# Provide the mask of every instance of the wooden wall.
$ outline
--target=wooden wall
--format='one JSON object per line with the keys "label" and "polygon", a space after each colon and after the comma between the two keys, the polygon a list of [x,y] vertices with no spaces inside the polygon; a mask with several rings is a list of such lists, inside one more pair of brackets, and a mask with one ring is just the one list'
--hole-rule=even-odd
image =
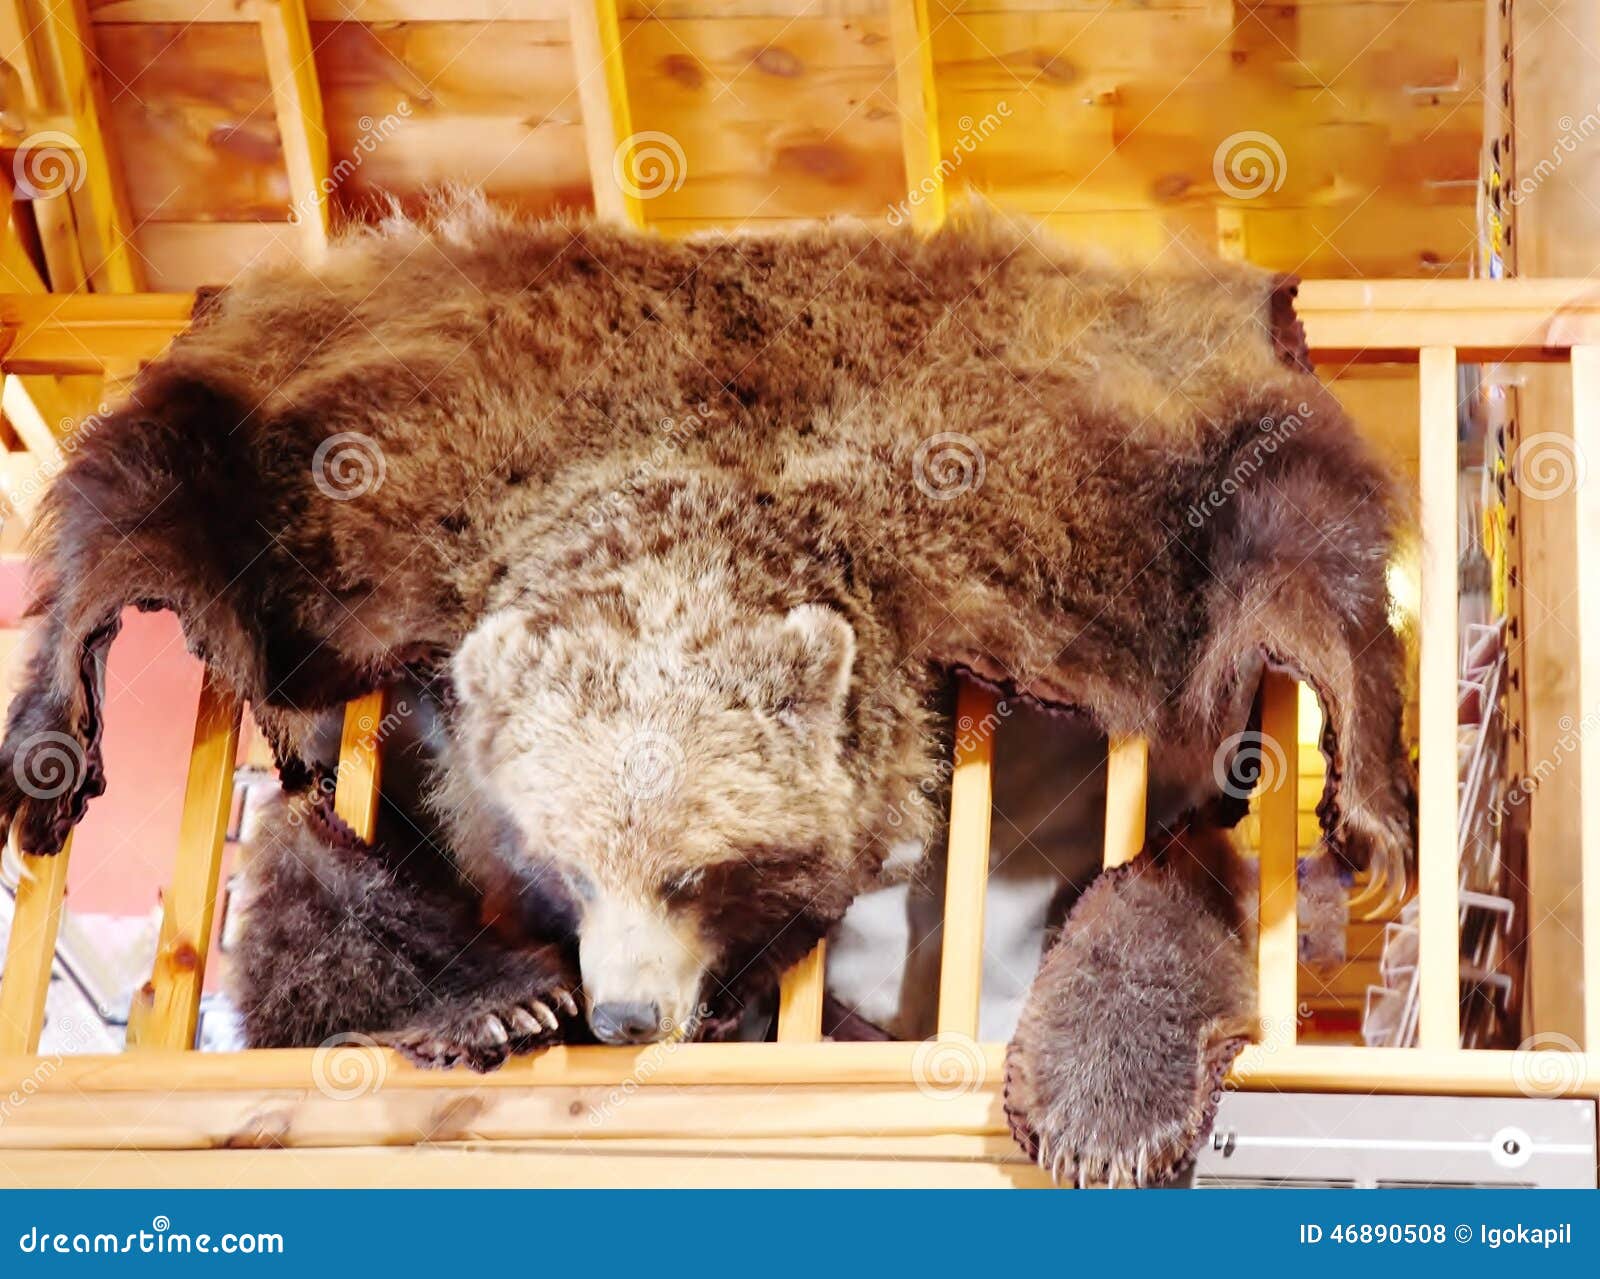
{"label": "wooden wall", "polygon": [[[1484,37],[1481,0],[1308,0],[1274,5],[1231,0],[931,0],[930,21],[948,185],[1032,213],[1084,239],[1155,246],[1176,234],[1210,247],[1222,233],[1254,260],[1311,276],[1465,275],[1472,248]],[[623,0],[622,35],[634,129],[659,134],[668,169],[644,204],[647,219],[669,229],[846,213],[883,218],[906,193],[888,0]],[[591,202],[566,0],[308,0],[310,31],[333,168],[347,162],[333,201],[335,216],[365,216],[383,193],[411,201],[436,182],[463,181],[536,213]],[[89,0],[94,42],[105,72],[111,151],[122,167],[149,288],[175,289],[222,281],[257,253],[291,245],[290,190],[259,31],[245,0]]]}

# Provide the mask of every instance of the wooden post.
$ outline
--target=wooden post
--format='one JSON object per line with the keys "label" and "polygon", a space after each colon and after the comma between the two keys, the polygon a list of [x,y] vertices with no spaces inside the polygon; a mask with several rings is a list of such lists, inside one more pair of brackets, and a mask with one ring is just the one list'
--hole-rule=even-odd
{"label": "wooden post", "polygon": [[[3,971],[0,975],[0,1054],[32,1054],[37,1052],[43,1026],[56,942],[66,888],[71,836],[64,847],[55,855],[43,856],[20,851],[21,874]],[[16,849],[14,830],[12,848]]]}
{"label": "wooden post", "polygon": [[1138,735],[1112,736],[1108,744],[1103,861],[1104,866],[1109,869],[1133,860],[1144,847],[1147,813],[1148,771],[1148,740]]}
{"label": "wooden post", "polygon": [[80,233],[87,236],[86,267],[98,291],[125,292],[140,288],[140,274],[130,237],[133,225],[120,169],[109,153],[103,123],[108,116],[105,93],[93,47],[86,0],[43,0],[45,22],[57,63],[81,163],[82,187],[90,202],[89,217],[79,217]]}
{"label": "wooden post", "polygon": [[644,226],[643,202],[627,180],[637,139],[632,126],[616,0],[571,0],[570,30],[576,64],[577,87],[583,118],[585,137],[596,214],[604,219],[634,226]]}
{"label": "wooden post", "polygon": [[998,727],[998,703],[992,691],[964,680],[958,689],[949,821],[949,838],[937,1025],[940,1033],[977,1037],[983,974],[983,940],[992,812],[992,780],[994,737]]}
{"label": "wooden post", "polygon": [[336,780],[335,811],[362,840],[371,841],[375,836],[380,780],[380,750],[387,699],[385,690],[380,689],[353,700],[346,705]]}
{"label": "wooden post", "polygon": [[896,69],[897,97],[900,116],[910,219],[916,228],[931,232],[943,223],[948,209],[942,167],[942,155],[927,0],[890,0],[891,33]]}
{"label": "wooden post", "polygon": [[291,220],[300,227],[307,261],[317,261],[328,243],[329,150],[319,85],[304,0],[252,0],[257,15],[291,195]]}
{"label": "wooden post", "polygon": [[1592,1057],[1600,1054],[1600,732],[1594,731],[1600,716],[1600,346],[1581,346],[1572,350],[1572,391],[1575,456],[1590,472],[1578,485],[1578,533],[1575,577],[1579,593],[1579,634],[1576,654],[1579,667],[1579,750],[1581,802],[1581,869],[1583,948],[1584,1049]]}
{"label": "wooden post", "polygon": [[1258,980],[1263,1043],[1286,1047],[1295,1043],[1298,1006],[1298,945],[1297,898],[1299,753],[1298,732],[1299,688],[1296,679],[1268,670],[1263,681],[1262,734],[1263,761],[1258,794],[1260,806]]}
{"label": "wooden post", "polygon": [[151,981],[142,993],[144,1006],[128,1025],[128,1045],[144,1048],[189,1049],[194,1046],[207,957],[209,952],[224,842],[233,800],[240,711],[238,700],[207,671],[200,691],[173,877],[165,894],[162,923]]}
{"label": "wooden post", "polygon": [[1459,1046],[1459,916],[1457,708],[1458,658],[1457,393],[1455,349],[1429,346],[1420,352],[1421,421],[1419,457],[1423,551],[1421,582],[1419,711],[1420,745],[1419,794],[1419,1044],[1426,1049],[1453,1049]]}

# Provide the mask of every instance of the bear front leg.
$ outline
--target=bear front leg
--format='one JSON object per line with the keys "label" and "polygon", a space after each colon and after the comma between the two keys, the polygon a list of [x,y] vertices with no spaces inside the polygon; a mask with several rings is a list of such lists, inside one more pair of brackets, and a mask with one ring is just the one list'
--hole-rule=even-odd
{"label": "bear front leg", "polygon": [[560,1040],[577,1018],[577,975],[561,948],[553,944],[509,944],[481,921],[478,903],[468,889],[439,874],[421,874],[422,851],[405,856],[357,841],[333,818],[314,806],[279,802],[265,817],[248,851],[245,923],[230,964],[229,985],[250,1047],[316,1046],[354,1035],[394,1047],[419,1065],[493,1070],[511,1054]]}
{"label": "bear front leg", "polygon": [[1004,1103],[1013,1131],[1023,1149],[1058,1181],[1076,1185],[1151,1186],[1168,1182],[1186,1167],[1211,1126],[1228,1066],[1256,1029],[1255,969],[1232,907],[1231,892],[1197,863],[1170,846],[1102,874],[1082,895],[1036,977],[1007,1055]]}

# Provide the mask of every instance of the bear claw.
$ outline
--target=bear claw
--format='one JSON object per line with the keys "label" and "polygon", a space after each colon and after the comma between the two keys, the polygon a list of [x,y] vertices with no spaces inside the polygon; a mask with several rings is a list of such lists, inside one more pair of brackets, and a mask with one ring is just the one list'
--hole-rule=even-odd
{"label": "bear claw", "polygon": [[578,1006],[569,991],[559,989],[540,998],[530,998],[466,1010],[442,1008],[433,1016],[425,1015],[403,1029],[378,1036],[379,1041],[393,1048],[422,1068],[446,1069],[461,1065],[484,1074],[499,1067],[512,1054],[528,1051],[551,1041],[559,1033],[562,1021],[546,999],[575,1016]]}

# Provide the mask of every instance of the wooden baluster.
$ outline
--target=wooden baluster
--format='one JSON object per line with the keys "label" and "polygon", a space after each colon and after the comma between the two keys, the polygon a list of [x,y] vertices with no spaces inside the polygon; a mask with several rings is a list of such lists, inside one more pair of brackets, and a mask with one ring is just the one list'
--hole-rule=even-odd
{"label": "wooden baluster", "polygon": [[173,876],[165,895],[162,922],[152,978],[135,1002],[128,1029],[128,1045],[144,1048],[189,1049],[194,1046],[207,957],[210,947],[224,843],[232,807],[240,714],[239,700],[207,670],[200,693]]}
{"label": "wooden baluster", "polygon": [[380,778],[380,751],[387,700],[386,691],[380,689],[353,700],[346,705],[336,782],[335,811],[362,840],[370,841],[375,837]]}
{"label": "wooden baluster", "polygon": [[1600,715],[1600,346],[1580,346],[1572,349],[1572,390],[1576,465],[1588,467],[1590,473],[1577,485],[1578,529],[1575,581],[1579,591],[1579,702],[1581,789],[1581,869],[1584,988],[1584,1050],[1592,1057],[1600,1053],[1600,733],[1586,731]]}
{"label": "wooden baluster", "polygon": [[1259,788],[1259,915],[1258,960],[1259,1007],[1264,1045],[1291,1045],[1295,1039],[1298,997],[1298,950],[1297,895],[1299,746],[1298,741],[1299,685],[1293,678],[1270,670],[1263,679],[1262,760]]}
{"label": "wooden baluster", "polygon": [[[32,1054],[37,1052],[43,1027],[56,942],[66,888],[71,836],[57,854],[47,856],[19,853],[21,873],[3,971],[0,975],[0,1054]],[[14,829],[11,846],[16,850]]]}
{"label": "wooden baluster", "polygon": [[1457,711],[1458,656],[1457,623],[1458,545],[1457,485],[1458,481],[1456,358],[1454,347],[1428,347],[1420,350],[1420,464],[1423,559],[1421,578],[1419,716],[1420,741],[1419,796],[1419,1044],[1426,1049],[1459,1048],[1459,915]]}
{"label": "wooden baluster", "polygon": [[1148,741],[1142,735],[1113,736],[1108,744],[1103,862],[1106,869],[1121,865],[1138,856],[1144,845],[1147,813],[1148,773]]}
{"label": "wooden baluster", "polygon": [[631,182],[634,140],[616,0],[571,0],[570,31],[576,65],[578,91],[596,215],[604,219],[636,226],[644,225],[644,211],[637,184]]}
{"label": "wooden baluster", "polygon": [[983,973],[983,935],[990,847],[994,737],[999,723],[997,699],[989,689],[963,680],[958,690],[949,822],[948,860],[942,938],[938,1018],[938,1032],[977,1038]]}

